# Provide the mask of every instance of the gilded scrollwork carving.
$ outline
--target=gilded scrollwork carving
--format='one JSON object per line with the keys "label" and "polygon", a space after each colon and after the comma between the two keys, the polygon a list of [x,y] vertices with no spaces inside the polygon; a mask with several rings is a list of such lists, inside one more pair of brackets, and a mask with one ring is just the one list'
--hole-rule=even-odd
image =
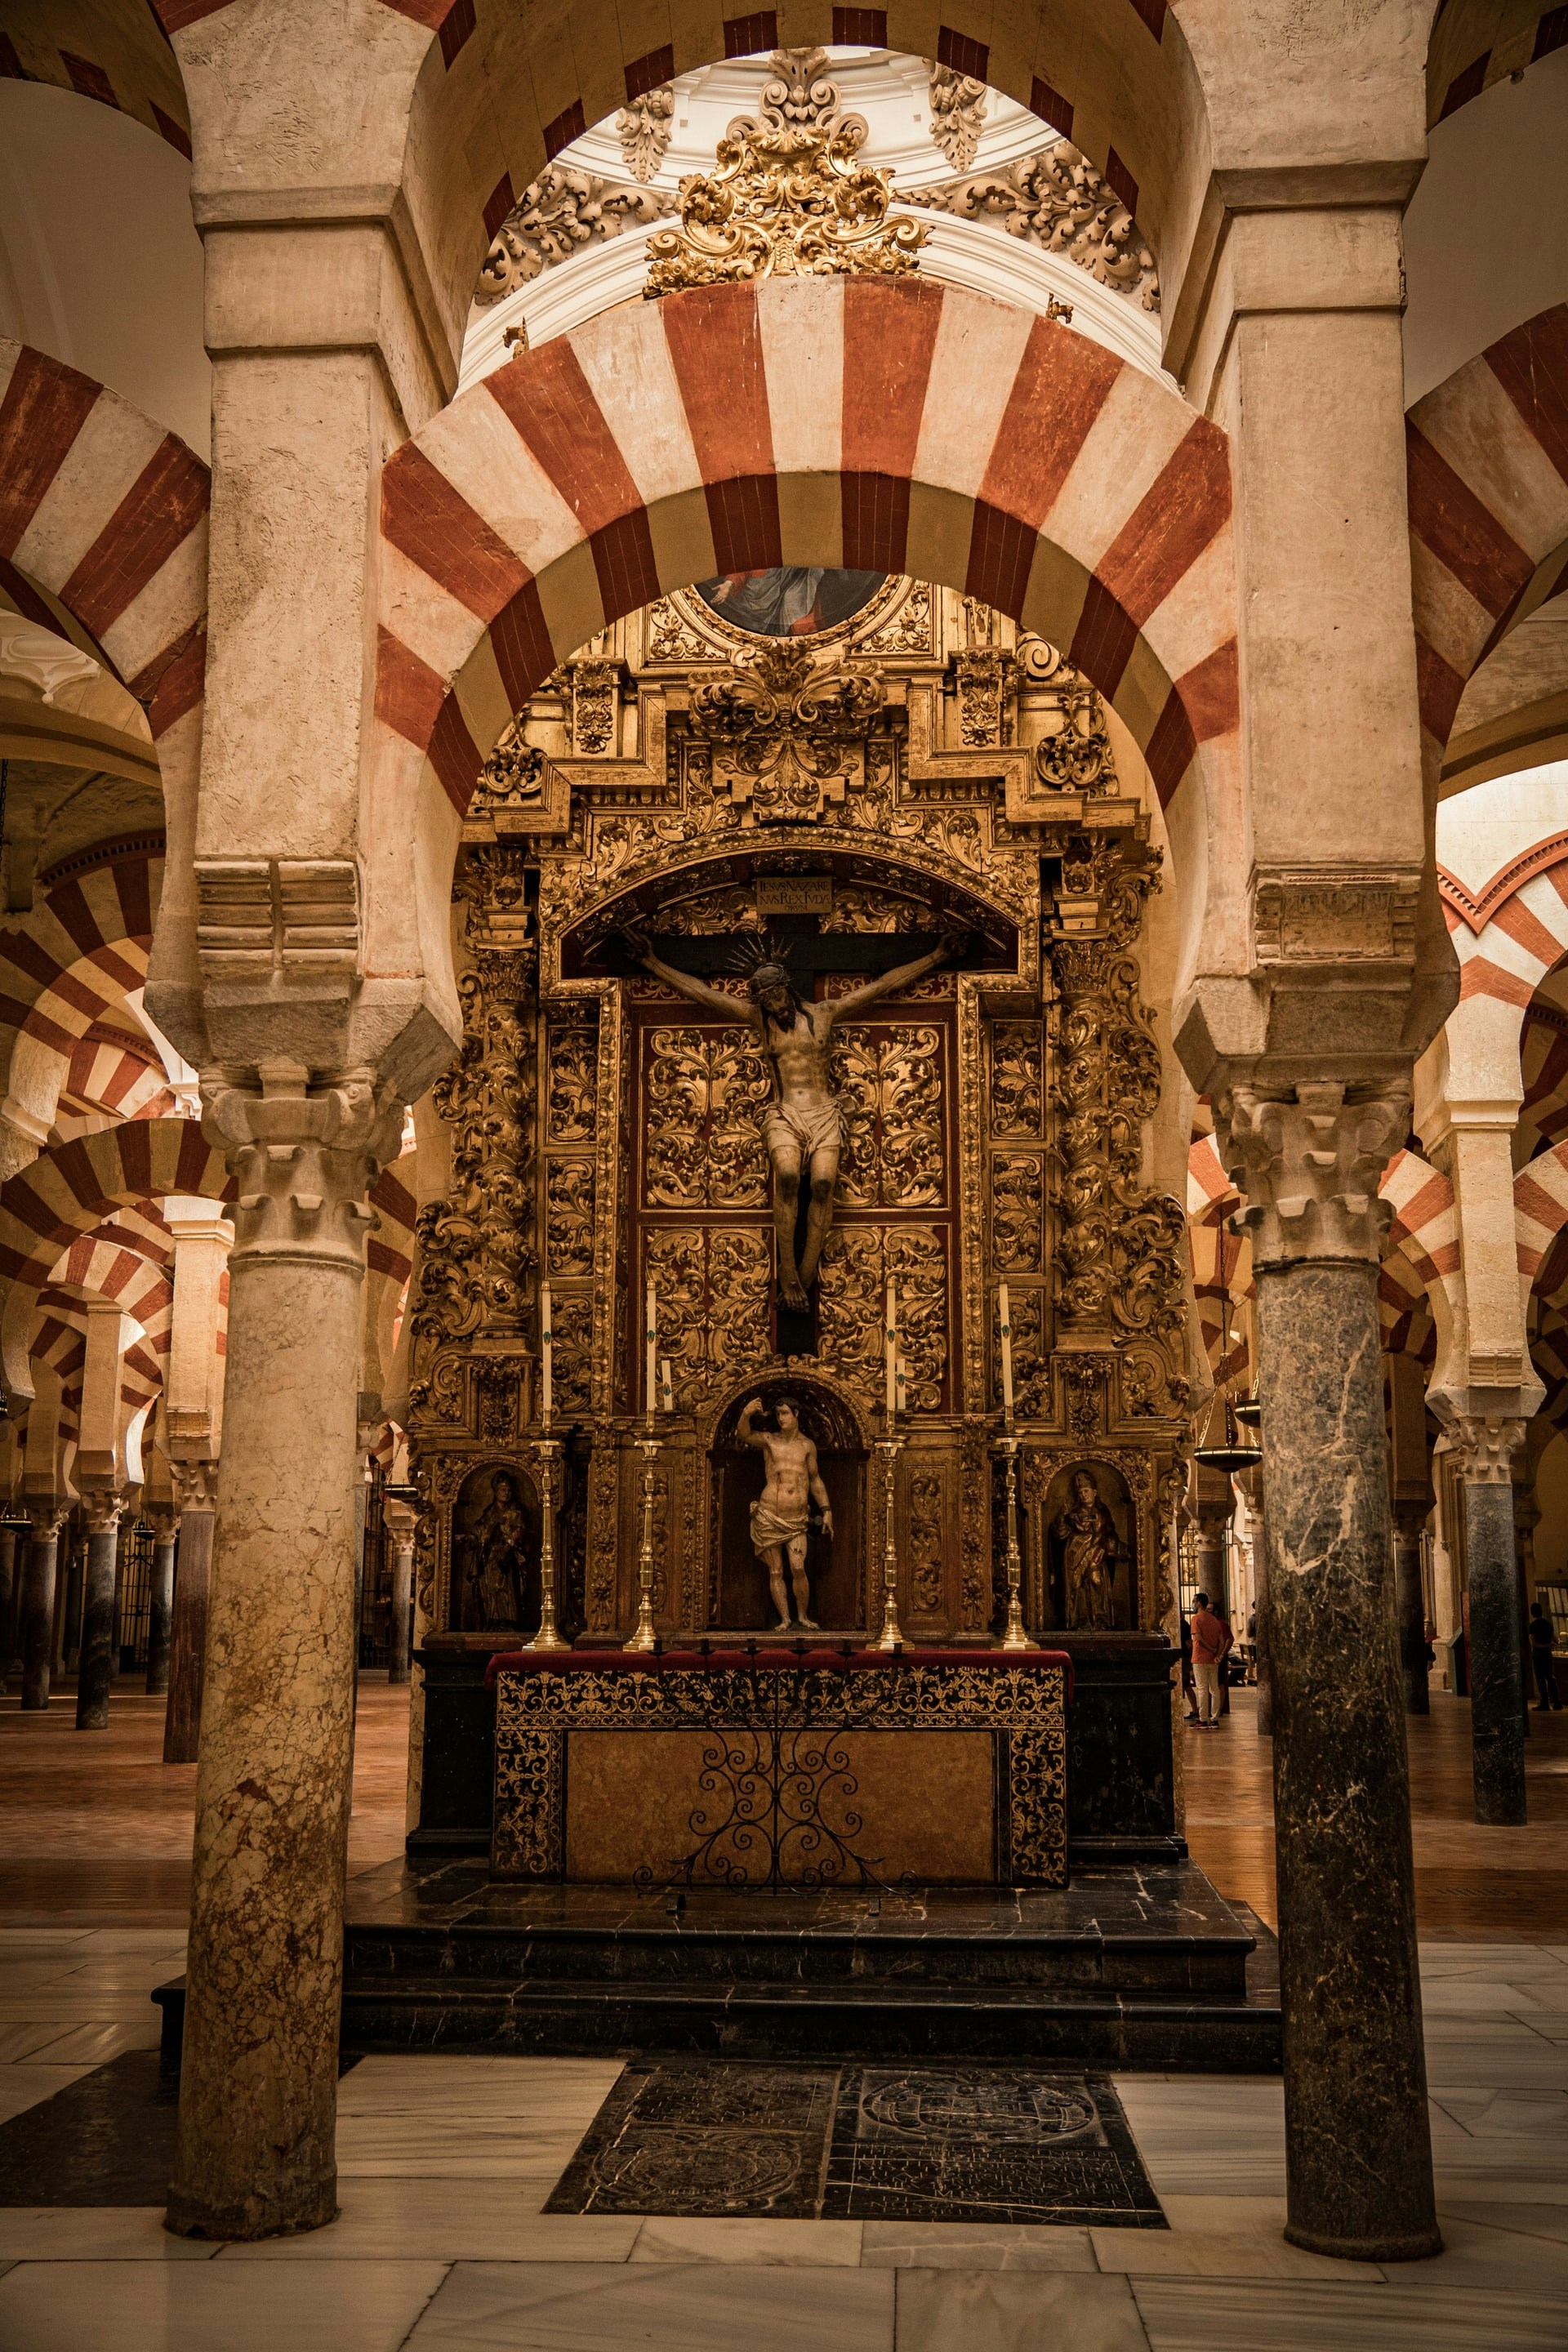
{"label": "gilded scrollwork carving", "polygon": [[[1107,1330],[1123,1347],[1134,1339],[1155,1342],[1165,1351],[1173,1381],[1181,1380],[1184,1213],[1180,1205],[1142,1182],[1142,1130],[1160,1102],[1160,1057],[1142,1002],[1135,946],[1146,898],[1158,882],[1152,857],[1132,862],[1113,841],[1086,836],[1068,844],[1062,864],[1060,927],[1050,949],[1056,984],[1057,1076],[1051,1091],[1057,1118],[1052,1150],[1058,1224],[1055,1247],[1056,1302],[1065,1336]],[[1181,1409],[1168,1381],[1171,1411]]]}
{"label": "gilded scrollwork carving", "polygon": [[745,1029],[686,1026],[656,1027],[647,1032],[645,1074],[647,1121],[644,1147],[644,1203],[650,1207],[741,1207],[765,1202],[769,1196],[768,1164],[758,1121],[773,1093],[767,1066],[754,1037]]}
{"label": "gilded scrollwork carving", "polygon": [[817,1307],[819,1343],[823,1351],[868,1405],[879,1403],[884,1390],[882,1328],[887,1282],[899,1284],[900,1342],[908,1365],[907,1398],[910,1409],[930,1412],[942,1408],[950,1351],[946,1234],[939,1228],[910,1223],[882,1227],[841,1220],[831,1232],[821,1260]]}
{"label": "gilded scrollwork carving", "polygon": [[802,822],[818,818],[828,802],[839,802],[863,771],[865,738],[884,710],[884,681],[873,671],[818,667],[805,639],[767,644],[759,653],[738,660],[727,672],[693,687],[689,722],[693,736],[712,747],[714,790],[724,787],[748,824]]}
{"label": "gilded scrollwork carving", "polygon": [[1158,311],[1161,293],[1153,259],[1125,205],[1083,155],[1065,140],[1059,140],[996,171],[965,180],[905,192],[905,200],[969,219],[999,224],[1007,233],[1066,257],[1100,282],[1135,299],[1146,310]]}
{"label": "gilded scrollwork carving", "polygon": [[1038,1154],[995,1150],[991,1157],[991,1263],[999,1276],[1040,1271],[1043,1253],[1044,1169]]}
{"label": "gilded scrollwork carving", "polygon": [[594,1266],[595,1172],[592,1162],[584,1160],[561,1160],[551,1162],[546,1173],[546,1269],[552,1279],[591,1276]]}
{"label": "gilded scrollwork carving", "polygon": [[844,1135],[838,1197],[846,1206],[918,1208],[943,1205],[945,1195],[942,1034],[934,1025],[848,1024],[835,1030],[830,1067],[832,1083],[840,1102]]}
{"label": "gilded scrollwork carving", "polygon": [[769,1318],[772,1281],[772,1239],[765,1226],[687,1225],[645,1227],[645,1274],[656,1288],[662,1353],[670,1358],[678,1409],[692,1410],[712,1389],[766,1359],[771,1349]]}
{"label": "gilded scrollwork carving", "polygon": [[551,1023],[548,1035],[546,1132],[550,1144],[592,1143],[597,1127],[597,1024]]}
{"label": "gilded scrollwork carving", "polygon": [[991,1132],[994,1138],[1034,1137],[1041,1134],[1044,1110],[1043,1038],[1038,1022],[997,1021],[992,1029],[990,1110]]}
{"label": "gilded scrollwork carving", "polygon": [[914,1613],[931,1616],[941,1614],[944,1604],[943,1482],[939,1470],[912,1470],[908,1489],[908,1552],[911,1604]]}

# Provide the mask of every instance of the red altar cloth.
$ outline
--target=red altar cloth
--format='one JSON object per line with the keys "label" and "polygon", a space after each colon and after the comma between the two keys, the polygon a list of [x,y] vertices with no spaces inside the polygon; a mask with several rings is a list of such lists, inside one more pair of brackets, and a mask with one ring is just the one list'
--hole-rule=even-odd
{"label": "red altar cloth", "polygon": [[784,1668],[850,1671],[886,1669],[900,1664],[1037,1669],[1051,1666],[1064,1669],[1066,1696],[1070,1703],[1073,1692],[1073,1663],[1069,1654],[1057,1650],[1014,1652],[979,1648],[904,1648],[897,1654],[870,1648],[848,1653],[821,1646],[800,1654],[783,1643],[759,1643],[754,1653],[740,1649],[672,1650],[656,1654],[599,1649],[549,1652],[524,1650],[493,1654],[486,1669],[486,1687],[492,1687],[498,1673],[588,1670],[603,1673],[737,1671]]}

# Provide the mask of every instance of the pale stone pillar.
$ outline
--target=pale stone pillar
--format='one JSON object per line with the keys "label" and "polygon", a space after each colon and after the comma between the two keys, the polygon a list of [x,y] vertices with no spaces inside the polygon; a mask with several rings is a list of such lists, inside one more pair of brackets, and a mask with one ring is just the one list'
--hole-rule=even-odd
{"label": "pale stone pillar", "polygon": [[215,1086],[207,1122],[227,1139],[239,1186],[230,1300],[226,1441],[221,1462],[197,1800],[179,2137],[167,2221],[179,2233],[251,2239],[321,2226],[336,2211],[334,2135],[353,1675],[353,1475],[356,1444],[356,1378],[369,1188],[380,1161],[395,1153],[402,1118],[357,1077],[310,1094],[300,1067],[264,1064],[260,1094]]}
{"label": "pale stone pillar", "polygon": [[1469,1664],[1474,1808],[1478,1822],[1521,1826],[1527,1820],[1524,1749],[1525,1724],[1511,1464],[1525,1437],[1521,1422],[1468,1415],[1454,1422],[1452,1433],[1463,1480],[1466,1559],[1469,1605]]}
{"label": "pale stone pillar", "polygon": [[84,1609],[79,1664],[76,1729],[107,1729],[114,1648],[117,1635],[117,1566],[118,1531],[124,1500],[112,1491],[89,1489],[82,1497],[88,1534]]}
{"label": "pale stone pillar", "polygon": [[1338,1083],[1300,1083],[1294,1100],[1270,1100],[1238,1087],[1220,1105],[1221,1131],[1249,1203],[1236,1222],[1250,1236],[1255,1267],[1274,1700],[1273,1753],[1285,2075],[1289,2238],[1312,2250],[1373,2261],[1408,2259],[1437,2250],[1422,2032],[1404,1715],[1393,1606],[1391,1533],[1377,1297],[1379,1248],[1391,1212],[1376,1196],[1377,1175],[1405,1130],[1408,1099],[1396,1090],[1355,1104]]}
{"label": "pale stone pillar", "polygon": [[413,1578],[416,1514],[408,1504],[388,1498],[384,1507],[384,1519],[392,1542],[392,1596],[388,1678],[391,1684],[409,1684],[412,1671]]}
{"label": "pale stone pillar", "polygon": [[235,1232],[226,1210],[208,1198],[172,1195],[164,1203],[165,1219],[174,1238],[174,1281],[169,1366],[160,1426],[168,1456],[178,1536],[172,1608],[163,1760],[168,1763],[195,1763],[198,1751],[218,1454],[221,1444],[226,1358],[217,1351],[222,1288]]}

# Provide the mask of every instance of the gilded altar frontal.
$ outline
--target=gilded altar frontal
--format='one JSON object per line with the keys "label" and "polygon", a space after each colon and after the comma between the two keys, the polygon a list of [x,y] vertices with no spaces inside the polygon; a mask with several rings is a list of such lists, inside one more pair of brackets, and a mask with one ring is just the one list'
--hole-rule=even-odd
{"label": "gilded altar frontal", "polygon": [[426,1644],[500,1650],[533,1637],[544,1605],[540,1534],[549,1517],[559,1638],[590,1647],[781,1637],[868,1641],[885,1625],[890,1577],[900,1638],[927,1647],[993,1645],[1008,1622],[1008,1454],[1016,1481],[1019,1607],[1029,1639],[1167,1633],[1173,1621],[1169,1489],[1192,1399],[1182,1210],[1154,1173],[1163,1081],[1148,936],[1163,866],[1143,766],[1094,688],[1058,649],[971,597],[901,576],[788,567],[705,581],[629,614],[564,662],[506,727],[463,824],[451,918],[465,1031],[460,1056],[420,1108],[422,1165],[440,1168],[420,1216],[409,1313],[409,1462],[421,1499],[416,1605]]}

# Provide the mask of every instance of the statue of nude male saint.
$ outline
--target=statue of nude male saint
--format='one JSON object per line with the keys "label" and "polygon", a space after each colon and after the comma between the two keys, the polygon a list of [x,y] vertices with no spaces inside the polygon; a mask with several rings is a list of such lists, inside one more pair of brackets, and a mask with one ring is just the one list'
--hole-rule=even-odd
{"label": "statue of nude male saint", "polygon": [[800,1431],[796,1400],[784,1395],[774,1405],[777,1433],[753,1429],[753,1417],[763,1410],[760,1397],[752,1399],[742,1412],[738,1433],[741,1442],[763,1452],[767,1473],[762,1496],[750,1507],[752,1547],[768,1567],[772,1597],[778,1614],[778,1632],[788,1630],[792,1622],[784,1579],[786,1562],[790,1572],[798,1626],[816,1631],[817,1622],[808,1612],[810,1594],[805,1567],[810,1503],[817,1505],[823,1533],[833,1535],[828,1492],[819,1472],[816,1444]]}
{"label": "statue of nude male saint", "polygon": [[[748,1021],[756,1027],[772,1066],[775,1095],[761,1124],[774,1178],[773,1204],[781,1297],[791,1308],[805,1311],[833,1213],[842,1142],[839,1106],[827,1083],[832,1029],[840,1018],[853,1017],[883,997],[894,995],[963,951],[968,940],[957,938],[833,1001],[807,1004],[800,996],[786,965],[769,957],[749,975],[749,1005],[664,962],[652,950],[645,935],[629,928],[621,934],[630,950],[657,977],[689,1000],[727,1021]],[[795,1246],[797,1205],[803,1169],[809,1186],[805,1244],[797,1264]]]}

